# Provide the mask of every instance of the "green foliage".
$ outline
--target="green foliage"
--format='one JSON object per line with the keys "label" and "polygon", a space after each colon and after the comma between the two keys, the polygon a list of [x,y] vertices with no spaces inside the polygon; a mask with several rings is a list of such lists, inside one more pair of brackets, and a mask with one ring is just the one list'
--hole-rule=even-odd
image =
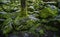
{"label": "green foliage", "polygon": [[[3,31],[3,34],[7,34],[10,33],[11,31],[14,32],[14,31],[27,31],[27,32],[30,32],[34,34],[37,34],[37,33],[40,35],[41,34],[41,35],[44,35],[45,34],[45,30],[58,31],[58,28],[55,27],[52,27],[52,26],[48,26],[50,23],[47,22],[50,22],[51,19],[54,19],[57,16],[57,6],[56,9],[53,9],[50,6],[44,4],[42,0],[39,0],[39,1],[38,0],[36,1],[34,0],[34,1],[32,0],[30,1],[30,0],[26,0],[27,3],[26,5],[25,8],[21,7],[21,2],[18,1],[18,0],[13,0],[8,3],[5,3],[5,4],[0,5],[0,13],[1,15],[0,16],[1,18],[0,19],[6,19],[3,21],[3,23],[0,23],[0,24],[2,24],[0,28]],[[3,14],[2,12],[4,12]],[[2,22],[1,20],[0,22]],[[36,30],[38,31],[36,32]],[[41,19],[41,18],[43,18]],[[23,3],[24,4],[24,3]],[[32,16],[31,16],[32,15]],[[31,17],[30,17],[31,16]],[[52,22],[53,23],[53,22]],[[47,23],[48,23],[48,24]],[[53,25],[53,24],[52,24]],[[38,30],[37,30],[38,29]]]}
{"label": "green foliage", "polygon": [[53,10],[49,7],[47,7],[41,10],[40,11],[40,17],[43,18],[49,18],[50,17],[51,18],[56,16],[57,14],[57,9]]}

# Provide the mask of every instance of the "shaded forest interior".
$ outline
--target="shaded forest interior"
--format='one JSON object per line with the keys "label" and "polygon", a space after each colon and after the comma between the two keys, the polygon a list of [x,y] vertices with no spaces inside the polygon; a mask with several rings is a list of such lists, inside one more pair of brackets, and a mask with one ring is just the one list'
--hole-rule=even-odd
{"label": "shaded forest interior", "polygon": [[56,0],[0,0],[0,37],[60,37],[60,1]]}

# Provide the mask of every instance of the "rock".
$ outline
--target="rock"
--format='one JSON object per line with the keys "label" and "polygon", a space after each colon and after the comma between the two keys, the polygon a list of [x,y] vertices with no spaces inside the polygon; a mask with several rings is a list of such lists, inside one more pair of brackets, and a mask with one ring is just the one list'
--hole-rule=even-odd
{"label": "rock", "polygon": [[37,17],[36,19],[34,15],[30,15],[29,17],[31,20],[35,20],[35,21],[39,20]]}
{"label": "rock", "polygon": [[24,33],[24,37],[29,37],[29,34],[28,33]]}
{"label": "rock", "polygon": [[0,14],[8,14],[5,12],[0,12]]}
{"label": "rock", "polygon": [[0,19],[0,21],[4,21],[6,19]]}

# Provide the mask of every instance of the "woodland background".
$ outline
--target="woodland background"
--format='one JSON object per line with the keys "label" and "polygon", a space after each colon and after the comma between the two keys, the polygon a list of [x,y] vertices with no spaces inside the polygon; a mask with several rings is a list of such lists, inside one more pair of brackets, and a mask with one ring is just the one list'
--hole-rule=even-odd
{"label": "woodland background", "polygon": [[0,37],[60,37],[60,1],[58,0],[0,0]]}

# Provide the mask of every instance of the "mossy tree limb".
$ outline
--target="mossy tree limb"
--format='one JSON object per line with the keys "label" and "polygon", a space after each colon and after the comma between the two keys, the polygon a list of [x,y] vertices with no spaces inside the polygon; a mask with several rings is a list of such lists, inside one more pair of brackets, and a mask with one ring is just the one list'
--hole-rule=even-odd
{"label": "mossy tree limb", "polygon": [[27,16],[27,0],[21,0],[21,12],[20,13],[22,17],[25,16]]}

